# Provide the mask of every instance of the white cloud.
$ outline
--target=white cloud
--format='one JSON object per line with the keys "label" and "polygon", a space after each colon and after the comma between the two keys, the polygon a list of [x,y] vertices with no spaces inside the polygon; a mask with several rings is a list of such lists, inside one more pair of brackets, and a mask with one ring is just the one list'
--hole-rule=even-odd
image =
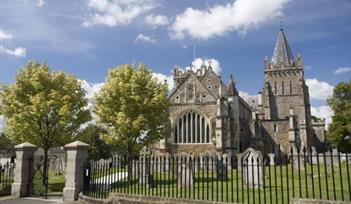
{"label": "white cloud", "polygon": [[159,83],[164,83],[165,81],[166,80],[167,80],[168,88],[169,92],[170,91],[173,89],[174,85],[173,80],[173,76],[171,75],[168,76],[161,73],[154,73],[152,74],[154,78],[158,80]]}
{"label": "white cloud", "polygon": [[351,71],[351,68],[349,67],[340,67],[334,71],[334,74],[337,74],[346,73]]}
{"label": "white cloud", "polygon": [[258,95],[252,95],[248,93],[243,91],[239,91],[239,96],[249,105],[255,109],[257,108],[258,102]]}
{"label": "white cloud", "polygon": [[[194,72],[201,67],[201,66],[204,62],[206,66],[209,66],[210,62],[211,64],[212,70],[217,74],[219,74],[221,71],[221,67],[219,61],[213,58],[203,58],[205,59],[199,58],[197,58],[193,60],[192,65],[192,69]],[[190,66],[188,66],[184,68],[187,70],[190,69]]]}
{"label": "white cloud", "polygon": [[326,126],[328,127],[328,126],[332,121],[333,112],[331,108],[328,106],[323,105],[325,106],[313,107],[311,105],[311,115],[316,116],[316,117],[325,119]]}
{"label": "white cloud", "polygon": [[[1,54],[5,54],[12,55],[18,57],[24,57],[26,54],[26,49],[22,47],[18,47],[13,50],[10,49],[5,47],[2,45],[0,45],[0,52]],[[13,38],[13,35],[4,31],[0,30],[0,41],[5,40],[9,40]]]}
{"label": "white cloud", "polygon": [[15,56],[18,57],[24,57],[26,54],[26,49],[22,47],[15,48],[14,50],[8,49],[4,47],[1,44],[0,49],[0,53],[2,53]]}
{"label": "white cloud", "polygon": [[13,38],[12,34],[8,33],[7,33],[4,31],[0,30],[0,40],[5,40],[12,39]]}
{"label": "white cloud", "polygon": [[[208,66],[210,61],[211,61],[211,66],[214,72],[218,74],[221,70],[220,63],[215,59],[204,59],[204,61],[201,59],[203,58],[196,58],[191,64],[193,65],[192,68],[193,71],[196,71],[196,69],[200,68],[202,64],[204,62],[206,66]],[[171,92],[174,87],[173,75],[165,75],[161,73],[153,73],[153,75],[160,83],[164,83],[165,80],[167,80],[169,92],[170,90]],[[184,68],[178,68],[183,71],[190,69],[190,66],[188,66]]]}
{"label": "white cloud", "polygon": [[37,0],[37,5],[38,7],[42,7],[45,3],[45,1],[43,0]]}
{"label": "white cloud", "polygon": [[81,83],[81,87],[86,91],[86,99],[88,99],[88,108],[91,108],[92,106],[94,94],[98,92],[102,86],[104,84],[102,83],[90,83],[85,80],[77,80]]}
{"label": "white cloud", "polygon": [[187,8],[184,12],[178,15],[171,27],[171,37],[179,39],[183,39],[187,35],[196,39],[206,39],[217,36],[221,36],[232,31],[237,31],[242,34],[245,34],[249,29],[254,28],[278,16],[282,15],[283,6],[290,0],[236,0],[224,5],[216,5],[205,10],[200,10],[191,8]]}
{"label": "white cloud", "polygon": [[83,23],[84,26],[103,25],[111,27],[122,25],[130,24],[133,20],[139,16],[148,12],[158,6],[157,0],[142,0],[144,1],[136,0],[88,0],[87,8],[93,12],[90,15]]}
{"label": "white cloud", "polygon": [[4,119],[2,115],[0,115],[0,133],[3,129],[4,124],[2,123],[4,123]]}
{"label": "white cloud", "polygon": [[239,96],[243,98],[244,100],[244,98],[257,97],[257,95],[252,95],[244,91],[239,91]]}
{"label": "white cloud", "polygon": [[150,27],[156,28],[162,26],[168,25],[170,22],[167,16],[159,15],[154,15],[152,14],[145,17],[145,22],[146,24],[152,26]]}
{"label": "white cloud", "polygon": [[153,43],[157,41],[150,36],[144,35],[145,34],[140,34],[135,38],[134,42],[137,43],[143,42],[146,43]]}
{"label": "white cloud", "polygon": [[312,79],[306,79],[306,83],[309,88],[309,92],[311,99],[320,100],[325,100],[332,96],[334,87],[328,83],[324,81],[320,81],[314,78]]}

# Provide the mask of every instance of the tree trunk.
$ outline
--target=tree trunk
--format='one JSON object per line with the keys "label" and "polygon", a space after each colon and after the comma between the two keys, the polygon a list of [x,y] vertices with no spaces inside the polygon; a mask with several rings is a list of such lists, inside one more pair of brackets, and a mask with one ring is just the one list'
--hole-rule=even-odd
{"label": "tree trunk", "polygon": [[45,198],[47,199],[48,183],[48,150],[46,147],[44,150],[44,156],[43,169],[43,173],[42,184],[44,185],[45,189]]}
{"label": "tree trunk", "polygon": [[133,151],[133,145],[129,144],[127,148],[127,153],[128,151],[127,157],[127,161],[128,161],[127,165],[128,171],[127,170],[128,174],[128,185],[131,185],[132,183],[132,173],[133,175],[132,167],[133,169],[132,165]]}

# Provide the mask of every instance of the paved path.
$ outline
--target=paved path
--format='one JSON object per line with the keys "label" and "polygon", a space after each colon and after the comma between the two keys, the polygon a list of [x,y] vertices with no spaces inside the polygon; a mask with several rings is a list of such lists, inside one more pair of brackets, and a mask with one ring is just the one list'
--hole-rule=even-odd
{"label": "paved path", "polygon": [[120,172],[118,173],[117,173],[105,176],[95,180],[95,185],[100,185],[102,184],[107,185],[105,184],[109,185],[110,185],[114,183],[127,177],[128,173],[126,172]]}
{"label": "paved path", "polygon": [[7,197],[0,197],[0,204],[80,204],[82,203],[78,201],[70,202],[64,202],[62,201],[62,197],[50,197],[47,199],[33,197],[19,198],[14,198],[9,196]]}

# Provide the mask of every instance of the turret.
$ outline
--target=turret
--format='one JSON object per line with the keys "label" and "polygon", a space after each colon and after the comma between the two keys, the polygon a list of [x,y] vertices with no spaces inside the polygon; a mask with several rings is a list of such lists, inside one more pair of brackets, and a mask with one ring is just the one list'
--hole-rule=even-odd
{"label": "turret", "polygon": [[227,95],[229,101],[232,101],[234,96],[238,96],[238,92],[236,88],[236,84],[235,80],[234,80],[232,75],[230,75],[229,83],[227,89],[226,95]]}

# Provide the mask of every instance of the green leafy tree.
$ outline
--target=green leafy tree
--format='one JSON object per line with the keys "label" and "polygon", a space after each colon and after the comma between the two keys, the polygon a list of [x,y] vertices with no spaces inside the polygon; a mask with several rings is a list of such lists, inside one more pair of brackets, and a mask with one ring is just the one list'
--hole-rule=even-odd
{"label": "green leafy tree", "polygon": [[334,114],[332,118],[332,122],[328,128],[328,132],[327,136],[329,141],[333,147],[339,147],[343,151],[350,151],[351,147],[351,82],[341,82],[335,86],[333,91],[333,95],[329,100],[328,98],[328,103],[332,110],[333,110]]}
{"label": "green leafy tree", "polygon": [[128,64],[124,64],[116,67],[110,70],[105,83],[95,97],[95,107],[94,111],[98,115],[100,120],[109,128],[111,134],[104,136],[105,140],[109,143],[116,145],[121,152],[126,153],[131,156],[135,155],[143,147],[154,143],[167,135],[169,128],[167,127],[169,114],[169,102],[167,96],[167,84],[158,83],[149,70],[142,64],[135,66]]}
{"label": "green leafy tree", "polygon": [[5,150],[9,151],[13,149],[14,147],[14,146],[11,140],[6,136],[4,132],[0,132],[0,150]]}
{"label": "green leafy tree", "polygon": [[43,172],[47,174],[43,180],[44,183],[47,178],[48,149],[57,146],[61,146],[70,141],[75,137],[81,125],[91,119],[90,113],[87,108],[87,101],[84,97],[85,93],[80,84],[74,76],[67,75],[62,72],[52,72],[46,64],[29,61],[25,66],[20,69],[16,77],[15,83],[4,88],[0,95],[0,113],[6,118],[5,134],[16,144],[26,141],[34,144],[44,149],[44,159]]}
{"label": "green leafy tree", "polygon": [[90,144],[88,152],[89,156],[88,155],[89,159],[97,160],[102,158],[105,159],[110,157],[113,146],[110,145],[106,143],[107,142],[102,139],[102,136],[108,134],[107,130],[106,130],[100,126],[95,124],[90,124],[85,128],[78,134],[77,139],[84,142]]}

